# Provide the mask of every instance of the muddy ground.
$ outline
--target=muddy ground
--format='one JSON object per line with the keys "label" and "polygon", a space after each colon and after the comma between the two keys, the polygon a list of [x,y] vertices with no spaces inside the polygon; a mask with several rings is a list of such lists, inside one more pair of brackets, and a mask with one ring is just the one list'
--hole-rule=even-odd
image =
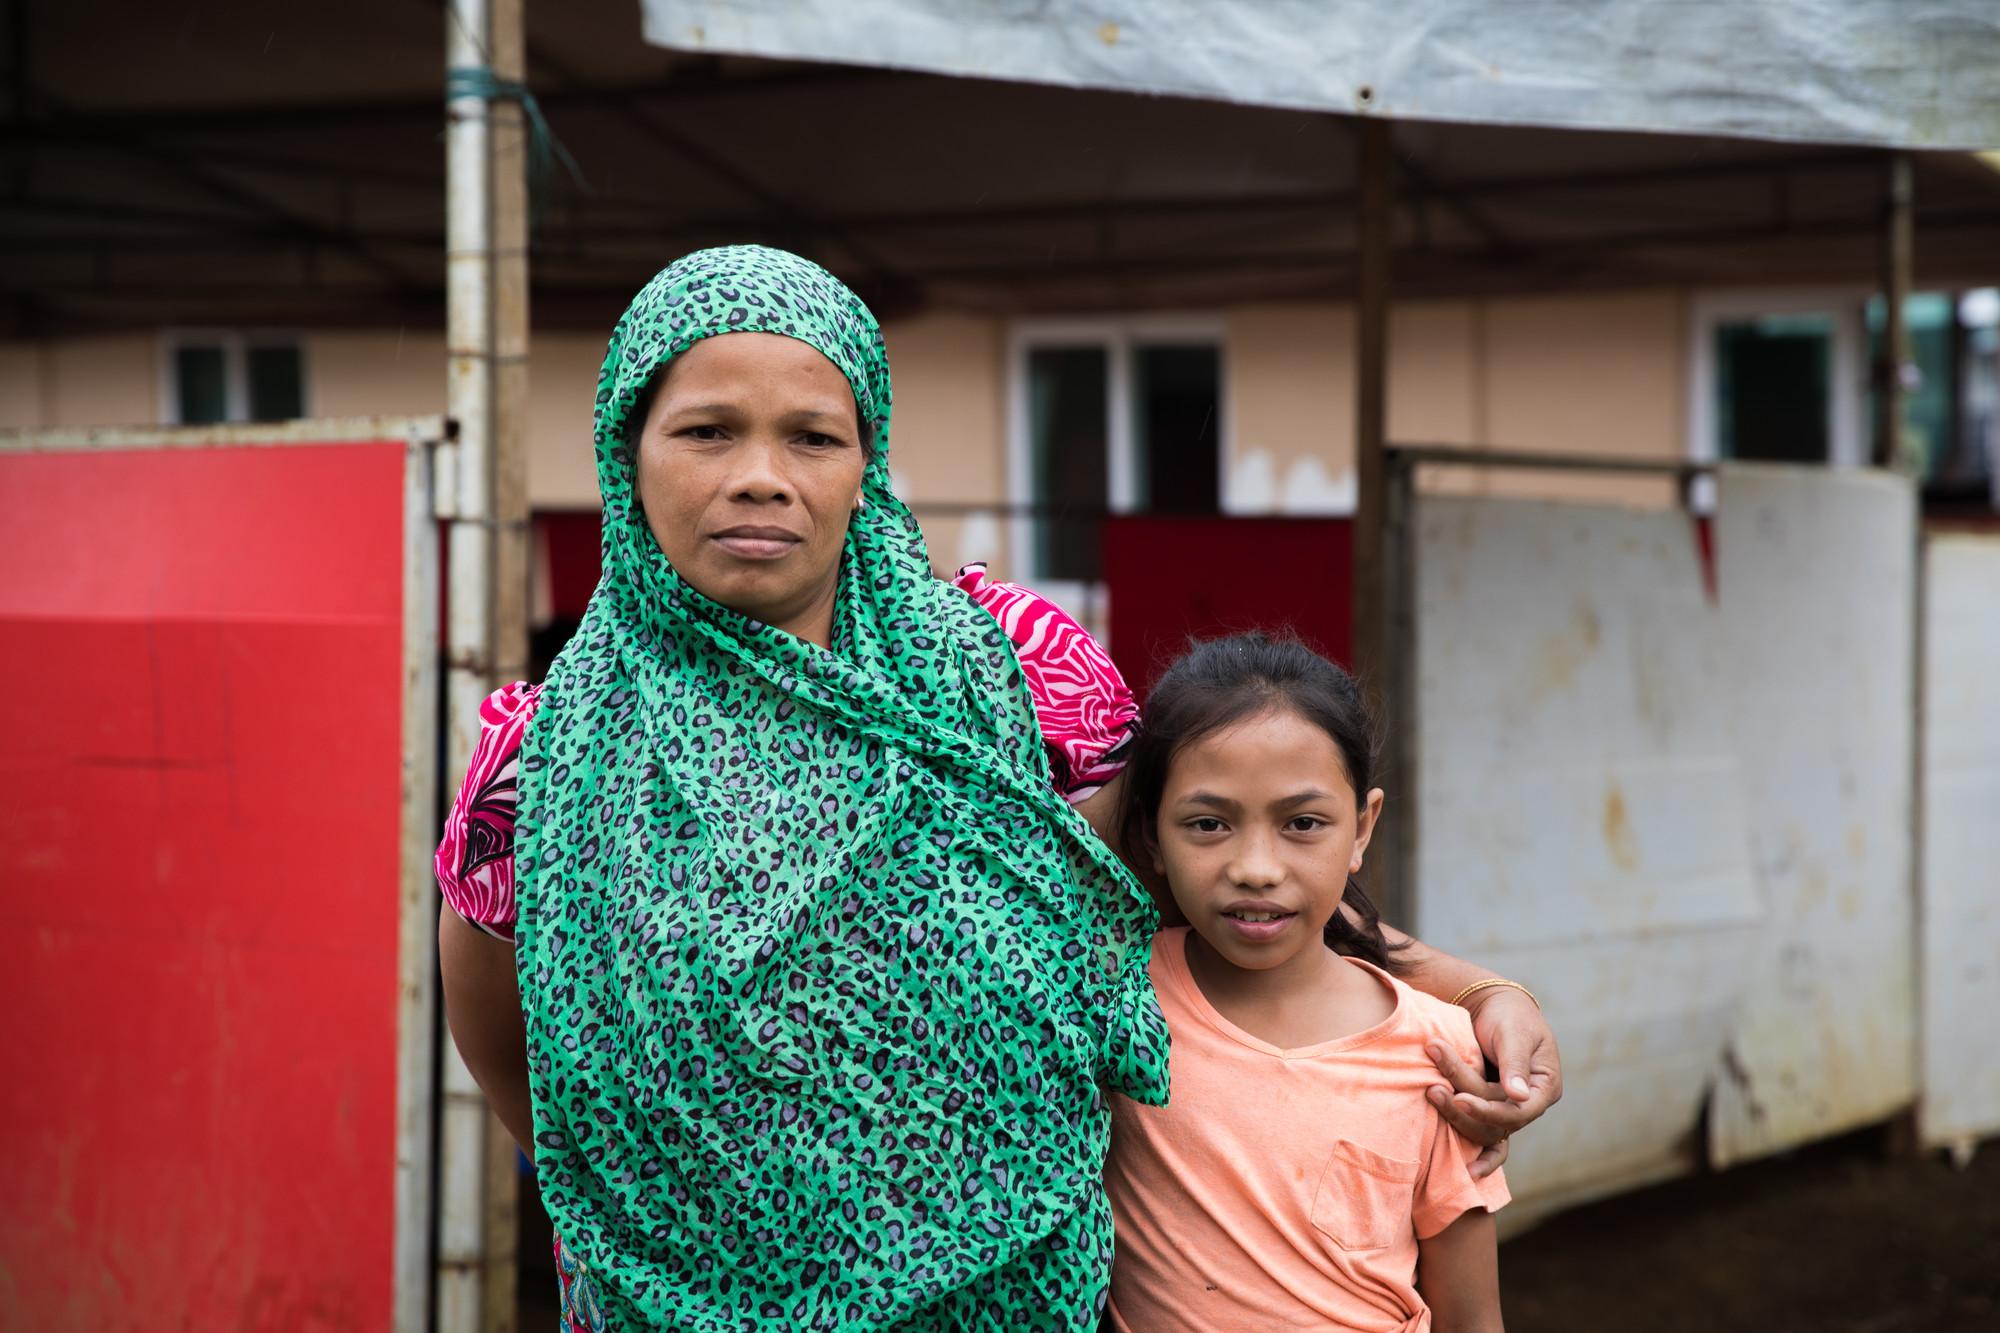
{"label": "muddy ground", "polygon": [[[1880,1133],[1870,1132],[1762,1163],[1640,1191],[1566,1213],[1503,1245],[1500,1256],[1506,1321],[1510,1333],[1991,1333],[2000,1333],[2000,1143],[1988,1144],[1962,1172],[1933,1156],[1888,1156]],[[556,1327],[552,1274],[545,1263],[547,1224],[530,1192],[523,1200],[522,1331],[548,1333]]]}
{"label": "muddy ground", "polygon": [[1653,1188],[1569,1212],[1502,1246],[1500,1258],[1507,1328],[1513,1333],[1978,1333],[2000,1330],[2000,1143],[1988,1144],[1962,1173],[1935,1156],[1887,1157],[1878,1132],[1810,1148],[1787,1157]]}

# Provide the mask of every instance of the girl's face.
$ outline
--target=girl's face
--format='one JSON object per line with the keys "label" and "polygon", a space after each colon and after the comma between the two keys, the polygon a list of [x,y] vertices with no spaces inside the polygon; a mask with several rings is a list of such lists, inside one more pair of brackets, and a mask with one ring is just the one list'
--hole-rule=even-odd
{"label": "girl's face", "polygon": [[1379,787],[1358,798],[1339,747],[1327,733],[1287,707],[1278,706],[1189,742],[1172,757],[1158,813],[1155,861],[1192,928],[1230,964],[1248,970],[1270,970],[1325,947],[1321,932],[1340,902],[1348,875],[1358,871],[1384,797]]}
{"label": "girl's face", "polygon": [[698,341],[670,363],[651,404],[637,453],[637,487],[649,528],[674,569],[697,591],[730,609],[806,638],[820,638],[829,624],[846,533],[861,491],[865,465],[853,392],[840,370],[808,343],[778,334],[746,331]]}

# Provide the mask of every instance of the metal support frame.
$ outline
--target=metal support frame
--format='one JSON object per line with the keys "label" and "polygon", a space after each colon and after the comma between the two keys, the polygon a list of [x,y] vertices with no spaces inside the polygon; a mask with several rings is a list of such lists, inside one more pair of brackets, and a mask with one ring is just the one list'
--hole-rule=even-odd
{"label": "metal support frame", "polygon": [[1380,577],[1383,590],[1382,668],[1376,715],[1383,721],[1377,768],[1390,788],[1404,794],[1389,815],[1386,831],[1372,842],[1379,878],[1370,888],[1383,915],[1413,934],[1419,931],[1418,833],[1420,822],[1417,730],[1415,568],[1412,526],[1416,468],[1414,460],[1385,445]]}
{"label": "metal support frame", "polygon": [[[4,21],[0,21],[0,33],[4,33],[5,73],[0,79],[0,86],[4,86],[7,110],[5,120],[10,127],[25,122],[29,117],[31,106],[29,79],[30,59],[30,42],[28,0],[6,0]],[[6,188],[9,195],[17,199],[28,194],[31,181],[31,156],[25,152],[14,155],[8,166]]]}
{"label": "metal support frame", "polygon": [[[1422,929],[1417,917],[1421,870],[1417,852],[1420,821],[1418,751],[1412,740],[1420,723],[1416,677],[1419,648],[1415,600],[1417,571],[1413,521],[1419,468],[1426,466],[1495,468],[1538,471],[1593,472],[1674,477],[1684,509],[1693,510],[1695,482],[1717,470],[1715,462],[1673,458],[1610,457],[1420,444],[1383,446],[1383,515],[1379,570],[1383,591],[1381,686],[1375,706],[1385,728],[1379,768],[1405,797],[1390,814],[1385,832],[1372,843],[1378,878],[1369,888],[1385,918],[1413,931]],[[1358,520],[1356,534],[1356,577],[1360,576]]]}
{"label": "metal support frame", "polygon": [[[326,225],[311,215],[257,189],[242,184],[215,168],[201,152],[183,149],[138,135],[119,137],[107,135],[95,139],[95,146],[151,164],[213,199],[282,231],[294,244],[332,249],[346,255],[350,260],[382,279],[391,290],[405,293],[421,286],[402,266],[378,252],[361,234],[351,229]],[[115,216],[116,205],[107,208],[107,214]]]}
{"label": "metal support frame", "polygon": [[[70,136],[132,131],[172,135],[214,135],[254,125],[261,134],[279,130],[345,128],[357,125],[426,126],[434,124],[438,105],[433,97],[339,97],[308,101],[231,102],[225,105],[152,106],[67,112],[61,118],[17,116],[12,124],[0,124],[0,147],[71,142]],[[787,66],[753,72],[707,59],[675,61],[668,75],[635,81],[588,83],[536,91],[544,110],[599,107],[607,103],[632,99],[673,103],[709,102],[718,97],[757,99],[798,91],[836,96],[843,89],[894,79],[914,80],[926,77],[894,70],[846,66]],[[25,15],[28,0],[14,0],[14,8]],[[436,0],[439,8],[450,10],[447,0]]]}
{"label": "metal support frame", "polygon": [[[756,201],[769,214],[761,226],[776,224],[799,237],[798,245],[832,243],[865,268],[871,281],[879,285],[902,280],[890,264],[876,252],[857,241],[849,230],[829,223],[805,211],[725,153],[717,151],[646,105],[646,97],[610,94],[602,101],[635,131]],[[588,81],[540,47],[529,47],[528,56],[570,88],[588,88]]]}
{"label": "metal support frame", "polygon": [[[1386,545],[1389,490],[1386,437],[1393,150],[1389,122],[1365,117],[1357,123],[1360,202],[1357,214],[1355,446],[1357,465],[1357,489],[1352,552],[1353,666],[1379,716],[1388,717],[1395,691],[1388,635],[1389,552]],[[1394,841],[1364,865],[1367,883],[1386,917],[1407,921],[1412,899],[1399,864]]]}
{"label": "metal support frame", "polygon": [[1900,467],[1909,462],[1902,457],[1901,436],[1903,402],[1913,365],[1905,308],[1912,284],[1913,248],[1913,172],[1909,154],[1895,151],[1887,158],[1885,213],[1882,237],[1882,285],[1885,308],[1883,335],[1874,368],[1875,413],[1874,462],[1881,467]]}
{"label": "metal support frame", "polygon": [[[448,100],[446,135],[448,413],[458,432],[440,475],[441,516],[448,518],[447,712],[448,778],[462,782],[478,737],[480,702],[493,689],[524,674],[527,647],[528,555],[525,430],[528,336],[526,137],[520,105],[470,94]],[[511,1333],[516,1319],[517,1172],[515,1143],[494,1117],[451,1042],[444,1044],[437,1328],[440,1333]],[[446,13],[445,68],[487,67],[501,80],[520,81],[524,67],[523,0],[451,0]]]}
{"label": "metal support frame", "polygon": [[1394,466],[1412,470],[1424,464],[1526,470],[1604,472],[1674,477],[1684,507],[1692,508],[1693,483],[1717,470],[1715,460],[1605,456],[1479,448],[1455,445],[1397,444],[1385,446]]}

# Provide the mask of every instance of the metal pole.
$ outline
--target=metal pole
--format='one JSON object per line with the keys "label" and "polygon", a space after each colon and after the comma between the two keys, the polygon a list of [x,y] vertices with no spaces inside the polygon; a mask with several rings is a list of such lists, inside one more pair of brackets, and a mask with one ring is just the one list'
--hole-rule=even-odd
{"label": "metal pole", "polygon": [[[1355,433],[1357,494],[1352,553],[1353,664],[1378,718],[1390,719],[1396,672],[1390,649],[1388,592],[1390,579],[1387,523],[1389,494],[1386,448],[1387,377],[1392,161],[1389,122],[1366,117],[1358,123],[1358,166]],[[1406,921],[1410,901],[1401,878],[1393,849],[1399,839],[1388,839],[1366,864],[1368,887],[1388,918]],[[1403,813],[1413,812],[1414,802],[1405,800]]]}
{"label": "metal pole", "polygon": [[404,695],[398,1032],[396,1222],[393,1333],[426,1333],[432,1327],[436,1225],[436,1163],[438,1020],[437,888],[432,872],[439,773],[440,553],[432,461],[444,434],[441,418],[412,424],[407,433],[404,553]]}
{"label": "metal pole", "polygon": [[1372,689],[1379,685],[1384,662],[1386,618],[1383,597],[1382,545],[1387,491],[1385,457],[1387,369],[1387,328],[1390,270],[1389,240],[1391,171],[1389,124],[1377,119],[1363,119],[1358,126],[1359,205],[1357,210],[1356,393],[1355,443],[1357,474],[1357,496],[1353,554],[1353,664]]}
{"label": "metal pole", "polygon": [[1913,183],[1910,155],[1898,151],[1888,156],[1886,214],[1883,234],[1882,275],[1885,316],[1882,340],[1874,365],[1875,406],[1874,463],[1881,468],[1905,466],[1901,448],[1902,407],[1912,360],[1905,309],[1912,282],[1913,248]]}
{"label": "metal pole", "polygon": [[[524,420],[527,340],[526,141],[519,103],[468,88],[447,102],[447,409],[458,434],[439,477],[440,503],[448,505],[447,772],[453,787],[463,780],[478,734],[478,705],[489,691],[525,672],[528,579]],[[513,1142],[495,1119],[451,1042],[444,1043],[437,1327],[441,1333],[511,1333],[516,1317],[517,1175]],[[519,81],[525,68],[521,0],[452,0],[446,15],[446,70],[488,70],[496,80]]]}

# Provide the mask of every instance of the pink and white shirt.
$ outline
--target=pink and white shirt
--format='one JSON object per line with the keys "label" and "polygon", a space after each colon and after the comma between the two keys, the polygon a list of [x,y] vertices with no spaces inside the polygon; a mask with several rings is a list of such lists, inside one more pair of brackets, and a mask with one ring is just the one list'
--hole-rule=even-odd
{"label": "pink and white shirt", "polygon": [[[1019,585],[987,581],[984,564],[962,568],[951,582],[994,616],[1011,639],[1033,697],[1057,788],[1073,803],[1087,799],[1121,772],[1138,710],[1127,684],[1101,645],[1076,621],[1050,601]],[[542,687],[518,682],[493,692],[481,704],[481,732],[465,779],[448,814],[434,864],[444,899],[462,919],[498,937],[511,940],[516,914],[514,847],[519,752]]]}

